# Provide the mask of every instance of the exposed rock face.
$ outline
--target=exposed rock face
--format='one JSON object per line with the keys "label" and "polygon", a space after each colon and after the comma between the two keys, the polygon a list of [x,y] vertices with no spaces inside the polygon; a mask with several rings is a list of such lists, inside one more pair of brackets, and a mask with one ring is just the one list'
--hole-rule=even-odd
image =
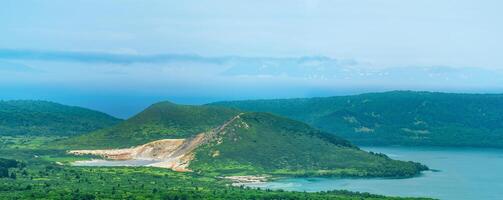
{"label": "exposed rock face", "polygon": [[101,156],[108,159],[117,160],[143,159],[149,160],[162,159],[169,157],[179,147],[184,143],[185,139],[166,139],[154,141],[140,146],[124,149],[96,150],[78,150],[68,151],[72,154],[79,155],[88,154]]}
{"label": "exposed rock face", "polygon": [[83,155],[87,154],[100,156],[112,160],[130,160],[134,159],[141,160],[150,160],[159,161],[147,166],[167,168],[177,171],[191,171],[188,168],[190,162],[194,157],[194,150],[201,145],[216,138],[217,133],[222,131],[226,126],[230,124],[242,114],[236,116],[222,125],[210,131],[198,134],[193,137],[185,139],[164,139],[151,142],[136,147],[121,149],[95,150],[76,150],[68,151],[68,153],[76,155]]}
{"label": "exposed rock face", "polygon": [[121,149],[99,150],[77,150],[69,151],[70,154],[81,155],[85,154],[96,155],[113,160],[129,160],[133,159],[142,160],[151,160],[160,161],[149,165],[150,166],[168,168],[178,171],[189,171],[187,168],[189,163],[193,156],[192,151],[197,147],[204,136],[204,134],[198,134],[196,137],[188,139],[166,139],[154,141],[143,145],[131,148]]}

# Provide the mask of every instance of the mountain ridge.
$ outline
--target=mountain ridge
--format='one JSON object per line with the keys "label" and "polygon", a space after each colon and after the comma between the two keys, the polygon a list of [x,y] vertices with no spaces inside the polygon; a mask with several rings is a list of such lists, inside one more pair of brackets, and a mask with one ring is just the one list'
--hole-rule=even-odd
{"label": "mountain ridge", "polygon": [[0,135],[12,135],[10,136],[25,135],[52,136],[71,136],[85,133],[117,124],[122,120],[101,112],[77,106],[69,106],[48,101],[36,100],[13,100],[3,101],[0,101]]}
{"label": "mountain ridge", "polygon": [[395,145],[444,146],[503,147],[503,94],[470,94],[454,93],[402,91],[392,91],[380,93],[368,93],[357,95],[307,98],[233,101],[217,102],[209,104],[229,107],[248,111],[269,112],[301,121],[325,131],[333,133],[361,145]]}

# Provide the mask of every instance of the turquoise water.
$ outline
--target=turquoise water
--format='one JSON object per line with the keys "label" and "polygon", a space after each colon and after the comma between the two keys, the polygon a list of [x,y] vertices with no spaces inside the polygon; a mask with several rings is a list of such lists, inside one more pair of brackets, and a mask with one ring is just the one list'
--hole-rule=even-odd
{"label": "turquoise water", "polygon": [[124,160],[122,161],[110,160],[94,159],[96,160],[91,160],[79,161],[73,162],[72,165],[77,166],[146,166],[160,161],[144,160]]}
{"label": "turquoise water", "polygon": [[494,200],[499,200],[503,199],[503,150],[490,149],[440,148],[411,148],[393,147],[387,148],[368,147],[363,149],[386,154],[393,159],[418,161],[437,171],[431,171],[425,172],[419,177],[404,179],[351,179],[329,178],[298,178],[284,179],[262,184],[248,184],[248,186],[275,189],[280,189],[296,191],[321,191],[339,189],[372,193],[393,196],[401,196],[430,197],[448,200],[471,200],[475,199]]}

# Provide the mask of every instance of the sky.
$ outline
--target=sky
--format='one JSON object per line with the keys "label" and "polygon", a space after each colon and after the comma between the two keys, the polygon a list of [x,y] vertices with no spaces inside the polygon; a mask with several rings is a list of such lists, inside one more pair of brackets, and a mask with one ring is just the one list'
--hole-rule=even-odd
{"label": "sky", "polygon": [[189,0],[185,1],[91,0],[70,2],[63,0],[3,0],[0,7],[0,99],[39,99],[92,108],[123,118],[127,118],[154,102],[168,100],[185,104],[199,104],[222,100],[307,97],[342,95],[393,90],[416,90],[481,93],[501,93],[503,89],[503,50],[502,1],[494,0],[310,0],[245,1],[225,0]]}

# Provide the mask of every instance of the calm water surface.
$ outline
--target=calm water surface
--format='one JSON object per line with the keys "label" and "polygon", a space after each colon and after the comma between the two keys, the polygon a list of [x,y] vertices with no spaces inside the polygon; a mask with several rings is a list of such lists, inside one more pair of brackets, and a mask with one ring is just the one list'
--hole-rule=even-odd
{"label": "calm water surface", "polygon": [[449,200],[470,200],[474,199],[495,200],[503,200],[503,150],[491,149],[437,148],[371,147],[362,148],[371,151],[384,153],[393,159],[417,161],[427,165],[432,169],[440,171],[436,172],[429,171],[424,172],[422,176],[413,178],[403,179],[351,179],[329,178],[295,178],[278,180],[273,182],[258,184],[248,184],[248,186],[275,189],[280,189],[296,191],[321,191],[339,189],[394,196],[415,196],[430,197]]}
{"label": "calm water surface", "polygon": [[155,163],[160,161],[144,160],[127,160],[121,161],[109,160],[95,159],[93,160],[77,161],[72,163],[72,165],[77,166],[147,166],[147,165]]}

